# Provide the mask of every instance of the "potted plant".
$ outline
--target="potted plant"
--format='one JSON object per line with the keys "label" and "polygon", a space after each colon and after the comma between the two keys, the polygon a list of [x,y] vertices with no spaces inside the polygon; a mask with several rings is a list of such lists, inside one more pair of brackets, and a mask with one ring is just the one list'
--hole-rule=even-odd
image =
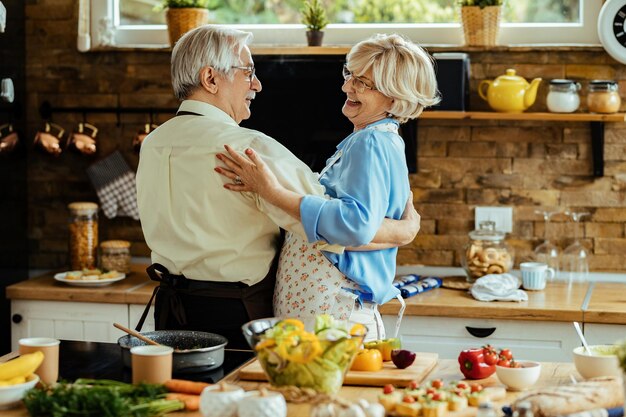
{"label": "potted plant", "polygon": [[166,8],[166,21],[168,28],[168,32],[170,43],[173,46],[184,33],[194,28],[208,23],[209,11],[219,7],[219,0],[164,0],[160,8]]}
{"label": "potted plant", "polygon": [[492,46],[496,44],[500,21],[503,0],[458,0],[461,7],[461,16],[463,32],[466,45],[475,46]]}
{"label": "potted plant", "polygon": [[302,16],[302,23],[306,25],[307,29],[306,35],[309,46],[321,46],[323,38],[324,32],[322,31],[326,26],[329,23],[326,16],[326,12],[320,0],[305,0],[303,9],[301,10]]}

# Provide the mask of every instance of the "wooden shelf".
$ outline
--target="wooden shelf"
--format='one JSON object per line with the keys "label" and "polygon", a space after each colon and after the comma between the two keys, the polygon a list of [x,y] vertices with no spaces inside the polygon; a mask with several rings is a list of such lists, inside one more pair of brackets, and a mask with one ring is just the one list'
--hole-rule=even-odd
{"label": "wooden shelf", "polygon": [[459,120],[499,120],[522,121],[560,121],[583,122],[626,122],[626,113],[601,114],[589,113],[556,113],[540,112],[518,113],[485,112],[441,111],[425,111],[418,117],[421,119],[436,119]]}
{"label": "wooden shelf", "polygon": [[[609,122],[620,123],[626,122],[626,113],[603,114],[587,113],[554,113],[540,112],[518,113],[446,111],[426,111],[421,114],[417,120],[493,120],[526,121],[569,122],[590,122],[590,133],[592,149],[593,177],[602,177],[604,174],[604,135],[605,123]],[[417,130],[417,121],[411,128]],[[416,131],[411,130],[410,133],[416,136]]]}

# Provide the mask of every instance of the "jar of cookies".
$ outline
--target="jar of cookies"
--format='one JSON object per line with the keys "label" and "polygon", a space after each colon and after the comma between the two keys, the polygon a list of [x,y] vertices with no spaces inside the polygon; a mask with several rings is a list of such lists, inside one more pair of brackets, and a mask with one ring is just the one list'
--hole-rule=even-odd
{"label": "jar of cookies", "polygon": [[467,275],[467,281],[472,283],[477,279],[485,275],[492,274],[499,274],[507,272],[513,267],[513,257],[510,250],[505,243],[505,233],[500,231],[495,230],[495,222],[491,221],[484,221],[479,224],[479,228],[469,233],[470,241],[465,249],[465,255],[462,259],[462,263]]}
{"label": "jar of cookies", "polygon": [[98,206],[96,203],[88,202],[75,202],[68,205],[70,211],[69,228],[69,252],[70,266],[72,270],[94,269],[96,267],[98,239],[98,220],[97,216]]}
{"label": "jar of cookies", "polygon": [[127,274],[130,272],[131,257],[130,252],[130,242],[123,240],[110,240],[104,241],[100,244],[100,268],[106,271],[115,271]]}

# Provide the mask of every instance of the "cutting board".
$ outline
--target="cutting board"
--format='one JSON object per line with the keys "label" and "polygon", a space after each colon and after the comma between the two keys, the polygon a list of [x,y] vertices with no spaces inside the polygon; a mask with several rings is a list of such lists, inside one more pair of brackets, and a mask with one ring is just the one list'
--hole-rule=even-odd
{"label": "cutting board", "polygon": [[[415,362],[409,367],[405,369],[399,369],[391,362],[384,362],[382,370],[376,372],[354,371],[348,371],[344,380],[344,385],[375,386],[383,386],[386,384],[392,384],[396,386],[403,386],[414,380],[418,382],[423,381],[436,365],[438,361],[438,353],[425,353],[417,352],[417,356]],[[243,380],[267,381],[267,377],[259,362],[256,359],[248,365],[242,368],[239,372],[239,378]]]}

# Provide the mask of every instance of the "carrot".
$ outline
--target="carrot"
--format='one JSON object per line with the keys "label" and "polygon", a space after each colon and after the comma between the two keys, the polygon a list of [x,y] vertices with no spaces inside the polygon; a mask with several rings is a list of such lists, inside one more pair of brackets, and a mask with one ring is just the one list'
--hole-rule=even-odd
{"label": "carrot", "polygon": [[169,393],[165,395],[167,400],[177,400],[182,401],[185,405],[185,411],[195,411],[199,410],[200,402],[200,396],[196,395],[180,393]]}
{"label": "carrot", "polygon": [[198,382],[186,380],[178,379],[172,379],[165,382],[166,389],[170,392],[199,395],[205,387],[212,385],[204,382]]}

